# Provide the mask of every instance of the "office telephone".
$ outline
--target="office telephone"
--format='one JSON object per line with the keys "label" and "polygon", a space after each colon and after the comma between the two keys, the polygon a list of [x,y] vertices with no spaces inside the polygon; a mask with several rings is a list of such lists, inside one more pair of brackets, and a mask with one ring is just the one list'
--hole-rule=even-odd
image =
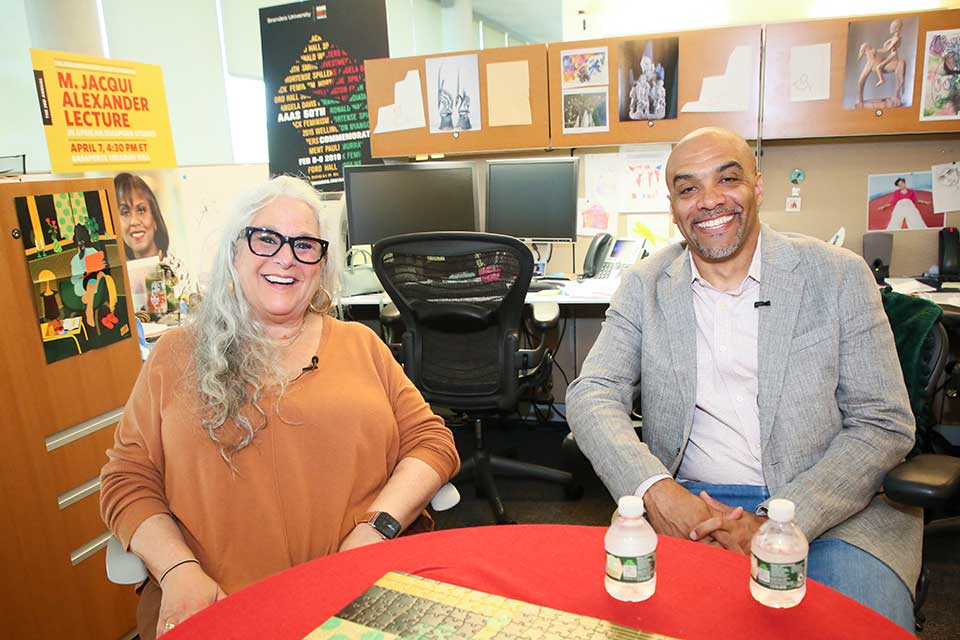
{"label": "office telephone", "polygon": [[618,277],[621,271],[629,268],[638,260],[648,255],[645,246],[646,240],[633,240],[617,239],[607,233],[599,233],[593,239],[585,257],[583,267],[583,278],[611,278]]}

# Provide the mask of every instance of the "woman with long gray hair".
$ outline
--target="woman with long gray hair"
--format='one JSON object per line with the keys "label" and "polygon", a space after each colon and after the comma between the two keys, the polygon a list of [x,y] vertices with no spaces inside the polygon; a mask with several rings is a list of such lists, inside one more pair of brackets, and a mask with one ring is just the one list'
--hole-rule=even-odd
{"label": "woman with long gray hair", "polygon": [[431,497],[458,470],[459,462],[450,432],[428,406],[375,333],[362,324],[339,321],[329,313],[337,297],[343,249],[339,216],[327,214],[311,185],[291,177],[277,177],[240,199],[221,242],[204,299],[193,323],[169,332],[158,342],[137,381],[101,475],[101,510],[105,521],[124,546],[142,558],[151,576],[142,590],[137,619],[141,638],[151,638],[232,592],[276,572],[320,556],[393,537],[417,518]]}

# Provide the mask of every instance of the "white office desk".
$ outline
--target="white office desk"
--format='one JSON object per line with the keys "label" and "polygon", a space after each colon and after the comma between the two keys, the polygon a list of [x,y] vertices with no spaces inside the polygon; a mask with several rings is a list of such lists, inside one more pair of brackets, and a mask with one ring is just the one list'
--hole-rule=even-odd
{"label": "white office desk", "polygon": [[[581,282],[571,281],[564,284],[562,288],[532,292],[528,292],[525,299],[526,303],[545,302],[554,302],[561,305],[604,305],[609,304],[611,297],[617,286],[617,282],[606,280],[586,281]],[[385,292],[347,297],[340,300],[343,306],[359,306],[366,305],[382,307],[391,301]]]}

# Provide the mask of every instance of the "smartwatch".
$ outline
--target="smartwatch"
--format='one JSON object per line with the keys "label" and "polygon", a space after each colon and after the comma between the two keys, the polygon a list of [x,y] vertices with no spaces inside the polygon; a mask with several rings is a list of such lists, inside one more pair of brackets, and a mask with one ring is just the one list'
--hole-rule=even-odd
{"label": "smartwatch", "polygon": [[376,512],[368,512],[359,518],[358,523],[365,523],[371,526],[386,540],[396,538],[399,534],[401,530],[401,523],[388,513],[381,511]]}

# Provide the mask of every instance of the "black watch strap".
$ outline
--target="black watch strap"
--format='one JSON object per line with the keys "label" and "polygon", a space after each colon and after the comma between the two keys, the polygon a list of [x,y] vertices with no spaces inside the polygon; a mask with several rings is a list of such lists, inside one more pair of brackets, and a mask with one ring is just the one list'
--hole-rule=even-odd
{"label": "black watch strap", "polygon": [[401,523],[388,513],[383,511],[367,512],[359,519],[359,522],[368,524],[374,528],[384,539],[391,539],[395,538],[400,534],[401,528]]}

